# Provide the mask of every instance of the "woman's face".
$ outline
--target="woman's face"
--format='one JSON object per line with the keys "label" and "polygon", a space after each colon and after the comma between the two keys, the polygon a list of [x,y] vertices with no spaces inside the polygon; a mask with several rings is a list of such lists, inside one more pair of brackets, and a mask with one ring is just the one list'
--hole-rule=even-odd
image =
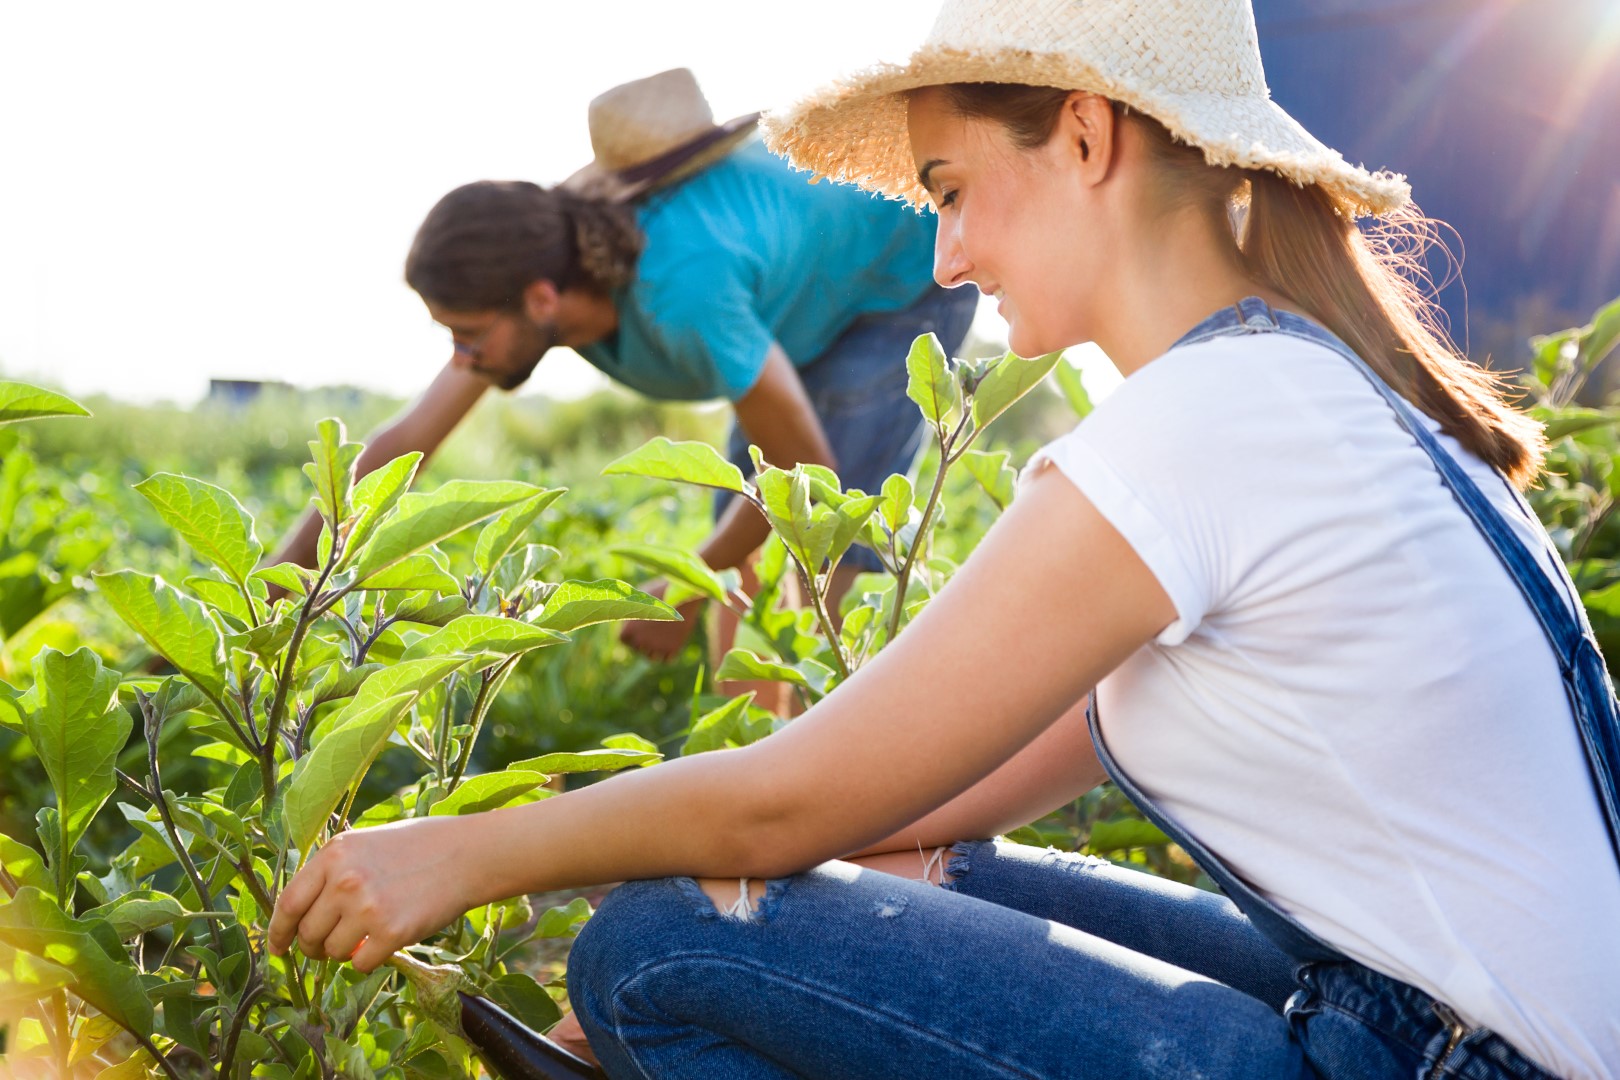
{"label": "woman's face", "polygon": [[971,283],[998,300],[998,309],[1010,326],[1009,345],[1019,355],[1036,356],[1091,339],[1085,300],[1103,259],[1084,225],[1089,202],[1062,123],[1047,144],[1029,151],[1015,146],[1000,123],[960,116],[940,87],[915,92],[909,103],[909,137],[919,176],[938,214],[934,272],[937,282],[946,288]]}

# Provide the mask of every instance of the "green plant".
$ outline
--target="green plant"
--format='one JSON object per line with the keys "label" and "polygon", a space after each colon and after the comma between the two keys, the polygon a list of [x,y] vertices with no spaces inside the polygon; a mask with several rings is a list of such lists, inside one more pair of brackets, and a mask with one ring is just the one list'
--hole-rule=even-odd
{"label": "green plant", "polygon": [[[267,956],[262,931],[279,889],[301,860],[341,829],[411,816],[469,813],[548,797],[550,776],[645,765],[659,756],[640,748],[546,755],[483,776],[469,773],[470,756],[494,697],[520,657],[587,625],[630,618],[675,619],[671,608],[617,580],[545,581],[560,553],[526,540],[534,522],[564,492],[509,481],[452,481],[429,493],[409,493],[421,455],[403,456],[356,482],[352,470],[360,449],[335,421],[324,421],[306,467],[323,523],[319,567],[257,566],[264,552],[251,517],[225,489],[171,472],[148,477],[135,488],[210,570],[176,584],[130,569],[95,576],[99,595],[176,675],[122,679],[89,649],[38,654],[30,689],[0,693],[0,724],[24,733],[49,776],[54,802],[38,813],[38,850],[0,837],[0,1018],[11,1030],[7,1055],[14,1069],[92,1076],[118,1046],[126,1074],[309,1076],[466,1076],[475,1068],[467,1045],[414,1009],[414,992],[389,969],[363,977],[344,964]],[[544,988],[506,962],[530,938],[568,935],[590,911],[581,901],[536,916],[521,898],[475,911],[420,950],[427,961],[455,964],[472,985],[536,1028],[550,1026],[558,1011]],[[136,839],[94,872],[81,838],[114,793]],[[415,760],[417,778],[371,806],[360,804],[361,784],[383,754]],[[210,762],[201,791],[173,788],[168,765]],[[455,574],[438,544],[485,521]],[[133,755],[125,749],[133,726],[140,736]]]}

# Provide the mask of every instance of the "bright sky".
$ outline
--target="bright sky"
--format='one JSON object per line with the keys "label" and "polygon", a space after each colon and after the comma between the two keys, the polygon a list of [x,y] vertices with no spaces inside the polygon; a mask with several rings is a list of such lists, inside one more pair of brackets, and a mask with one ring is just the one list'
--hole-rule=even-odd
{"label": "bright sky", "polygon": [[[211,377],[278,379],[301,385],[351,383],[406,397],[423,387],[448,356],[447,340],[400,278],[408,244],[426,210],[451,187],[480,178],[560,179],[590,158],[586,103],[602,89],[673,66],[694,68],[719,119],[785,102],[843,69],[905,54],[927,31],[938,0],[821,0],[813,7],[738,1],[561,3],[550,0],[464,0],[456,5],[290,0],[269,4],[98,0],[88,3],[5,3],[0,13],[0,373],[138,400],[197,400]],[[574,395],[595,384],[596,373],[575,356],[550,356],[533,379],[537,391]]]}

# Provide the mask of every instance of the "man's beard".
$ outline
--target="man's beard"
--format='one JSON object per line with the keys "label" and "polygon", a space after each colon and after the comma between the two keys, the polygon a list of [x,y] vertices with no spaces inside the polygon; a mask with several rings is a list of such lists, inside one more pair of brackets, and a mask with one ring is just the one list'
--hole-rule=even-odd
{"label": "man's beard", "polygon": [[534,328],[538,347],[532,359],[496,378],[496,385],[503,391],[514,391],[528,380],[539,363],[550,349],[559,345],[561,336],[555,324],[550,322],[543,327],[537,327],[530,321],[529,325]]}

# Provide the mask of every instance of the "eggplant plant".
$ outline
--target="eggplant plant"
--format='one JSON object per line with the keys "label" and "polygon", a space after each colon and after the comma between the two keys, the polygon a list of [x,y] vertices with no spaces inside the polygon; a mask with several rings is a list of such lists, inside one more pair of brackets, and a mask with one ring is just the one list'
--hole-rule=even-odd
{"label": "eggplant plant", "polygon": [[[8,1067],[21,1076],[460,1077],[478,1074],[473,1047],[419,1006],[414,988],[391,967],[363,976],[344,963],[267,955],[263,933],[278,892],[301,862],[338,832],[406,817],[470,813],[549,798],[554,775],[645,766],[660,756],[646,749],[610,749],[535,757],[483,775],[472,771],[473,750],[492,700],[520,657],[596,622],[680,617],[666,604],[615,579],[547,581],[560,553],[528,540],[533,524],[564,491],[513,482],[452,481],[429,493],[410,492],[421,455],[406,454],[356,481],[359,446],[334,419],[320,423],[307,472],[323,524],[317,567],[265,566],[253,519],[229,491],[187,476],[160,472],[135,487],[208,570],[175,583],[130,568],[95,576],[95,590],[168,671],[123,678],[90,649],[39,652],[26,690],[0,684],[0,724],[25,734],[49,777],[53,800],[37,814],[37,847],[0,835],[0,1018]],[[422,963],[455,966],[464,985],[535,1029],[548,1027],[560,1014],[547,989],[507,963],[527,940],[571,935],[590,910],[583,900],[536,915],[520,897],[473,911],[417,951]],[[87,824],[111,803],[133,829],[134,842],[99,865],[81,847]],[[210,787],[176,791],[164,771],[182,757],[212,763]],[[469,561],[453,567],[438,545],[482,522]]]}
{"label": "eggplant plant", "polygon": [[[952,575],[956,565],[932,552],[932,534],[942,518],[947,475],[958,466],[971,475],[1000,511],[1012,501],[1015,477],[1007,452],[975,450],[975,443],[996,419],[1060,365],[1061,353],[1026,360],[1013,354],[978,361],[948,359],[934,334],[917,337],[907,355],[908,393],[922,414],[935,468],[920,492],[906,475],[889,476],[878,493],[843,488],[833,470],[816,464],[772,467],[753,448],[754,476],[750,479],[707,444],[657,438],[608,465],[603,472],[677,481],[728,491],[748,501],[767,519],[773,532],[756,567],[761,586],[751,598],[738,594],[734,576],[717,574],[688,552],[645,545],[620,546],[614,551],[671,581],[671,602],[698,595],[735,610],[757,645],[730,650],[713,675],[718,680],[762,680],[789,683],[807,706],[827,695],[896,636]],[[774,721],[743,698],[694,719],[685,748],[687,753],[746,743],[770,733]],[[864,577],[867,587],[852,590],[839,612],[831,609],[832,574],[855,543],[874,550],[888,573]],[[805,606],[793,608],[784,581],[792,573]]]}

